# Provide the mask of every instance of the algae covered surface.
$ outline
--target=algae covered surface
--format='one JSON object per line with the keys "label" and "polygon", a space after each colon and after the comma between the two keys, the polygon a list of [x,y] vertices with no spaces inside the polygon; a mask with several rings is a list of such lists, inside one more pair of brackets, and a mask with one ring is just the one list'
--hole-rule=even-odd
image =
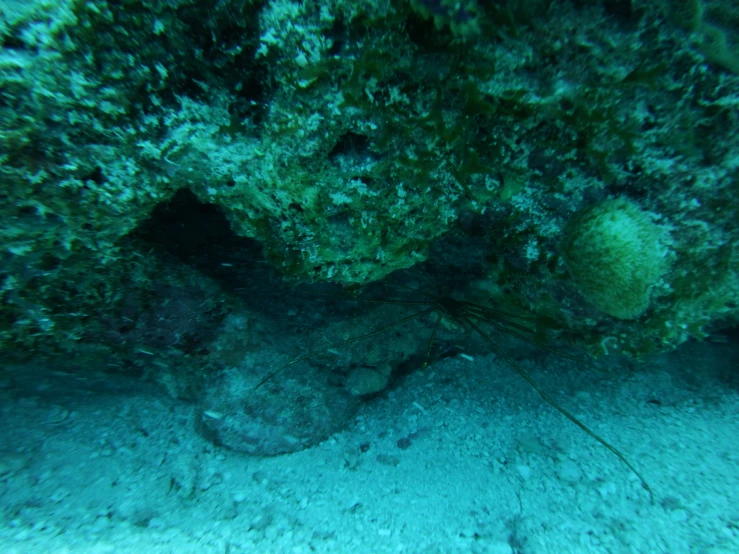
{"label": "algae covered surface", "polygon": [[[427,260],[436,241],[453,240],[434,260],[454,268],[463,258],[468,280],[457,285],[464,295],[470,280],[488,281],[492,303],[503,298],[577,331],[593,351],[619,348],[638,353],[669,348],[737,321],[737,75],[732,71],[739,17],[725,2],[361,1],[126,1],[2,1],[0,72],[0,154],[2,158],[2,343],[45,353],[110,349],[110,322],[100,321],[101,308],[119,319],[133,297],[152,297],[158,280],[195,281],[218,265],[209,259],[192,275],[161,252],[185,246],[193,256],[218,248],[221,264],[232,264],[231,280],[250,280],[239,240],[254,239],[281,279],[363,285]],[[567,271],[563,243],[578,244],[577,226],[568,224],[603,202],[640,211],[659,236],[659,245],[648,247],[620,235],[618,245],[591,248],[577,264],[601,268],[590,281]],[[637,294],[614,312],[601,301],[640,259],[654,269]],[[170,219],[210,211],[225,221],[197,232],[145,233],[146,229],[166,223]],[[628,264],[598,255],[624,248]],[[212,285],[228,294],[224,278]]]}

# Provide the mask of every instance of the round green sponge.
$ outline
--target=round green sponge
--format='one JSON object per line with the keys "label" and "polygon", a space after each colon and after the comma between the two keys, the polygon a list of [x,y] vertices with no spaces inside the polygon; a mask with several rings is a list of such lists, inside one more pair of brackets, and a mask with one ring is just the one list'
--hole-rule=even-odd
{"label": "round green sponge", "polygon": [[667,249],[664,244],[666,236],[665,229],[654,223],[651,214],[640,209],[634,202],[624,199],[613,199],[604,201],[585,210],[567,226],[563,254],[569,272],[582,294],[601,311],[621,319],[632,319],[641,315],[649,305],[650,291],[667,269]]}

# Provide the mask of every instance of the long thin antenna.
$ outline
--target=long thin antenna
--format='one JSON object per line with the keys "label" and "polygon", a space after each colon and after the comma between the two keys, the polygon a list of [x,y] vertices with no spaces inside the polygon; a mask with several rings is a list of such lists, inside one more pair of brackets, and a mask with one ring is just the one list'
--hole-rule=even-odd
{"label": "long thin antenna", "polygon": [[488,334],[469,318],[464,318],[464,321],[482,337],[491,347],[495,353],[506,361],[542,398],[546,402],[589,435],[612,453],[634,473],[640,480],[643,488],[648,491],[650,498],[650,502],[654,504],[654,498],[653,491],[637,469],[629,462],[621,452],[589,428],[573,415],[558,404],[555,400],[548,396],[528,374],[509,356],[499,348]]}

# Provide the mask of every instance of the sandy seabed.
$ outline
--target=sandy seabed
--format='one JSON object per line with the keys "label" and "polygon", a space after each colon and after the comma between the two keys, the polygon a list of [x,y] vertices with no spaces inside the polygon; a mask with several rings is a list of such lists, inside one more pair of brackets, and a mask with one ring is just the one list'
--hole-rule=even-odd
{"label": "sandy seabed", "polygon": [[365,403],[350,426],[314,448],[274,458],[256,458],[214,446],[197,433],[198,406],[169,399],[160,388],[121,377],[71,375],[51,368],[7,367],[3,374],[0,406],[3,426],[0,448],[0,552],[7,553],[383,553],[671,553],[739,553],[739,348],[728,344],[690,344],[677,351],[628,366],[613,363],[615,377],[552,355],[519,363],[549,394],[622,452],[643,475],[654,492],[654,503],[627,466],[544,402],[503,360],[488,357],[448,359],[403,378],[393,389]]}

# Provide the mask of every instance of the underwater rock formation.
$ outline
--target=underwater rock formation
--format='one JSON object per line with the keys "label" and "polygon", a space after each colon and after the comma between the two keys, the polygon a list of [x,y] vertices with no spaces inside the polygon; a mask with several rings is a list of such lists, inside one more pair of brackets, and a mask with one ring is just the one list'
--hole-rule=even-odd
{"label": "underwater rock formation", "polygon": [[[279,274],[297,281],[366,284],[427,260],[437,240],[456,246],[442,250],[434,262],[451,267],[460,259],[511,301],[555,320],[596,351],[606,342],[635,354],[667,348],[734,323],[739,312],[737,244],[737,77],[731,64],[737,22],[721,2],[648,3],[608,1],[546,2],[346,1],[142,0],[123,2],[60,0],[4,3],[0,27],[0,154],[2,161],[1,343],[26,353],[69,352],[81,347],[109,352],[110,330],[98,315],[119,317],[127,298],[147,298],[159,280],[193,281],[181,272],[214,275],[219,267],[232,267],[231,279],[247,280],[251,265],[240,257],[241,239],[255,239]],[[637,321],[618,320],[625,314],[583,299],[562,258],[562,236],[575,214],[612,197],[627,198],[636,209],[658,214],[671,236],[673,257],[649,301],[627,313]],[[142,228],[163,224],[168,207],[181,206],[184,194],[193,213],[216,212],[225,224],[175,236],[164,246],[181,250],[207,233],[203,250],[218,251],[221,260],[179,267]],[[719,18],[724,50],[708,49],[707,41]],[[215,279],[227,297],[238,287]]]}

